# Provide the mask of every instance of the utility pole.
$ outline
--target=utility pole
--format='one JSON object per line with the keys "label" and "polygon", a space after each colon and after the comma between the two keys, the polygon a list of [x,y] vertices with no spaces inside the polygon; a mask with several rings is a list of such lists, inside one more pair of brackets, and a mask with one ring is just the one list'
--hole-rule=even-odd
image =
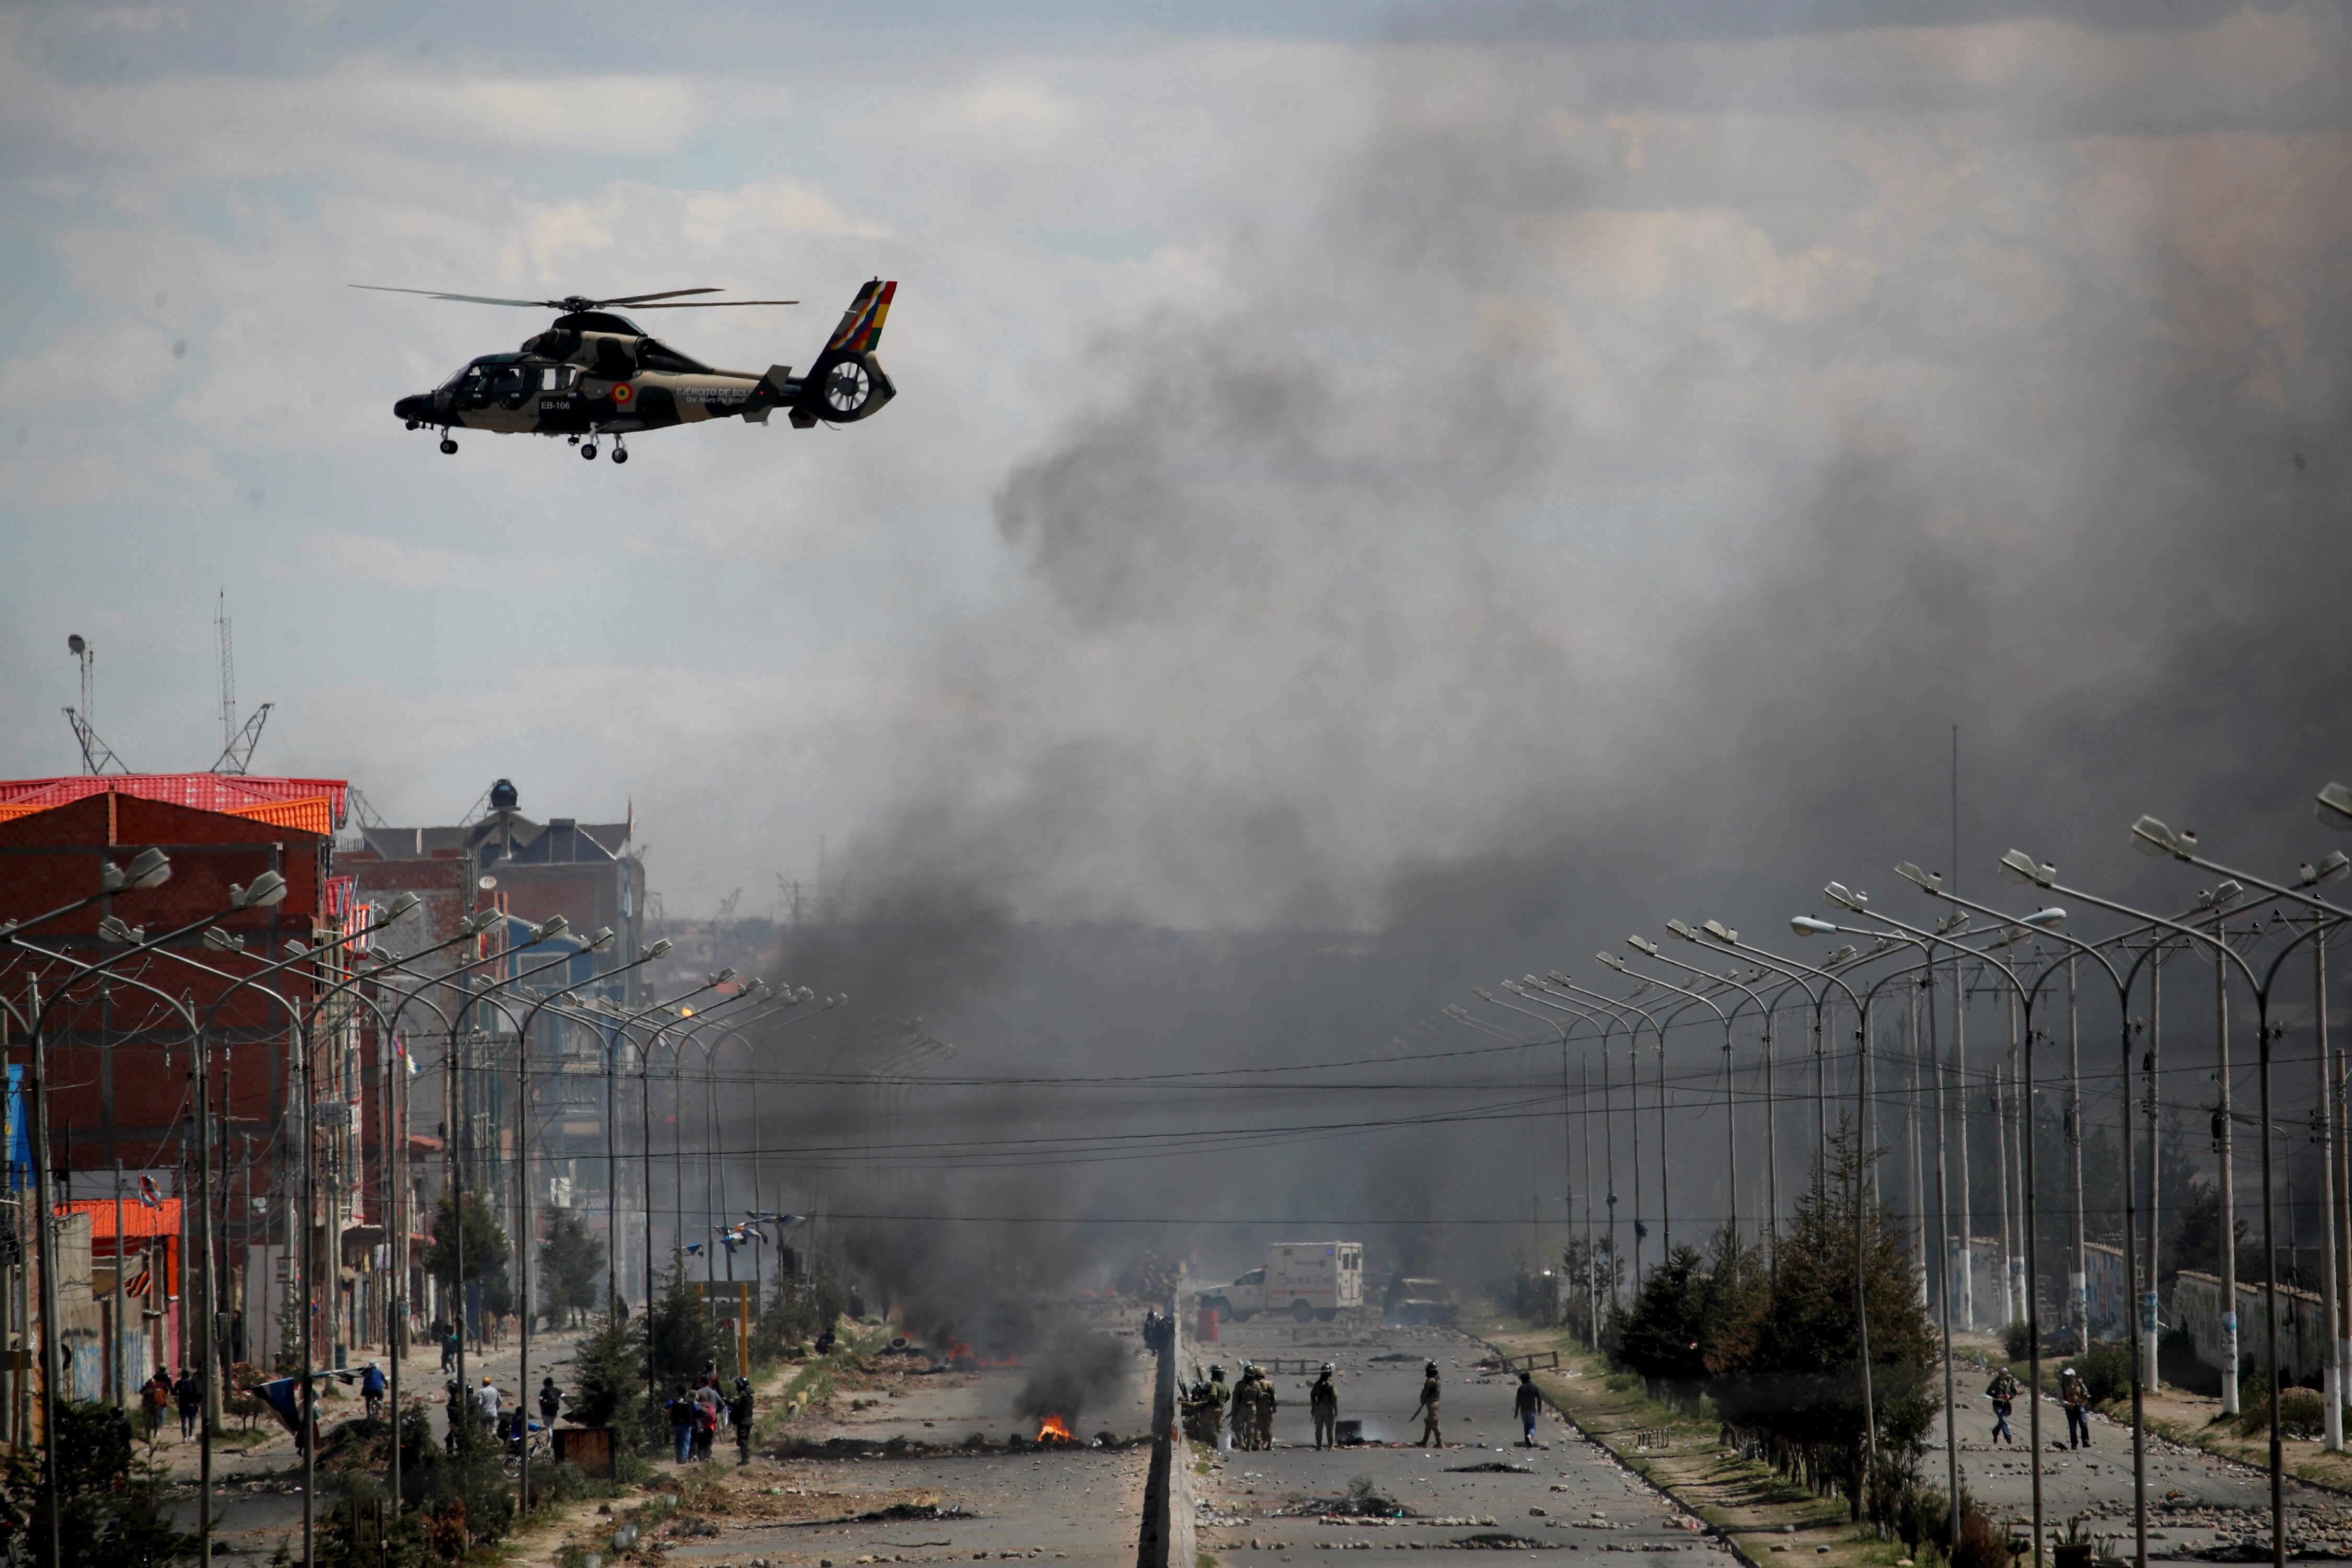
{"label": "utility pole", "polygon": [[[2226,952],[2218,951],[2215,957],[2218,1107],[2214,1126],[2219,1164],[2220,1248],[2224,1365],[2222,1372],[2222,1411],[2228,1416],[2241,1414],[2239,1378],[2240,1327],[2237,1307],[2237,1270],[2229,1046],[2228,959]],[[2227,947],[2224,918],[2216,912],[2215,941],[2218,947]],[[2270,1260],[2269,1272],[2275,1273],[2275,1258]]]}
{"label": "utility pole", "polygon": [[2337,1286],[2335,1215],[2336,1135],[2329,1090],[2325,915],[2314,911],[2314,931],[2315,1059],[2318,1072],[2318,1098],[2315,1105],[2322,1167],[2318,1187],[2326,1209],[2321,1231],[2326,1354],[2323,1373],[2324,1446],[2330,1452],[2343,1448],[2341,1340],[2341,1305]]}

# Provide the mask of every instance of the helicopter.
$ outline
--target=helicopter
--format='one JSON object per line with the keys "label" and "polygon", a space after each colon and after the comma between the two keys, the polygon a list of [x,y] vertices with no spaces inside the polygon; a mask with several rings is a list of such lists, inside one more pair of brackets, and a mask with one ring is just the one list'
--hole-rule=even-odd
{"label": "helicopter", "polygon": [[600,439],[610,437],[614,464],[627,461],[627,434],[731,416],[759,425],[782,407],[794,428],[848,424],[869,417],[895,396],[895,388],[874,356],[898,284],[875,278],[862,286],[807,374],[794,378],[790,365],[772,365],[763,373],[721,370],[704,364],[649,335],[614,307],[646,310],[792,305],[795,300],[706,300],[683,298],[724,291],[699,287],[604,299],[515,300],[355,283],[352,288],[421,295],[433,300],[560,310],[551,328],[524,340],[518,352],[479,354],[437,389],[398,398],[393,411],[409,429],[439,428],[443,454],[457,453],[455,427],[565,437],[588,460],[597,458]]}

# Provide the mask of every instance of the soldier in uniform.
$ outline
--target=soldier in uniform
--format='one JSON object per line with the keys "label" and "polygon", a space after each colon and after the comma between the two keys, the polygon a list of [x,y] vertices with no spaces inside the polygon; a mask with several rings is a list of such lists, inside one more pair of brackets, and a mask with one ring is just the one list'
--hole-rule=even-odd
{"label": "soldier in uniform", "polygon": [[1260,1451],[1270,1450],[1274,1445],[1272,1433],[1277,1401],[1273,1381],[1261,1371],[1258,1374],[1258,1391],[1255,1409],[1256,1424],[1256,1447]]}
{"label": "soldier in uniform", "polygon": [[1212,1367],[1212,1377],[1197,1380],[1192,1386],[1183,1405],[1183,1423],[1187,1436],[1193,1442],[1208,1446],[1215,1444],[1222,1424],[1227,1391],[1223,1383],[1222,1367]]}
{"label": "soldier in uniform", "polygon": [[1424,1413],[1424,1430],[1417,1446],[1444,1446],[1439,1422],[1441,1385],[1437,1363],[1431,1360],[1425,1365],[1419,1403],[1415,1408],[1415,1414]]}
{"label": "soldier in uniform", "polygon": [[1233,1404],[1233,1422],[1236,1447],[1254,1451],[1263,1448],[1264,1407],[1270,1393],[1261,1371],[1253,1363],[1244,1363],[1241,1380],[1235,1388]]}
{"label": "soldier in uniform", "polygon": [[1309,1402],[1314,1431],[1314,1447],[1336,1447],[1337,1394],[1334,1381],[1335,1365],[1328,1362],[1322,1364],[1319,1376],[1310,1389]]}

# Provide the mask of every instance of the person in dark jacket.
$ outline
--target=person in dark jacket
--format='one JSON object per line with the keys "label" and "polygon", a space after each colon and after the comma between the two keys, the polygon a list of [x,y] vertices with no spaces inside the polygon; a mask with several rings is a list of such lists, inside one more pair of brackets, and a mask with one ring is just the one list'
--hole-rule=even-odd
{"label": "person in dark jacket", "polygon": [[1437,1364],[1433,1360],[1425,1363],[1424,1378],[1414,1414],[1424,1414],[1424,1429],[1417,1446],[1430,1446],[1444,1447],[1439,1419],[1442,1389]]}
{"label": "person in dark jacket", "polygon": [[1520,1381],[1514,1396],[1514,1409],[1521,1423],[1523,1433],[1522,1447],[1536,1447],[1536,1426],[1542,1406],[1541,1394],[1533,1384],[1531,1371],[1521,1372]]}
{"label": "person in dark jacket", "polygon": [[677,1385],[674,1395],[666,1409],[673,1436],[676,1462],[682,1465],[690,1461],[698,1411],[686,1386],[682,1384]]}
{"label": "person in dark jacket", "polygon": [[163,1410],[170,1403],[172,1392],[171,1379],[160,1366],[141,1389],[142,1413],[147,1438],[152,1443],[161,1430]]}
{"label": "person in dark jacket", "polygon": [[753,1391],[749,1378],[738,1375],[735,1381],[728,1413],[733,1426],[739,1455],[739,1467],[748,1465],[752,1437],[754,1406]]}
{"label": "person in dark jacket", "polygon": [[1335,1365],[1328,1362],[1322,1364],[1319,1376],[1310,1389],[1309,1403],[1314,1429],[1314,1447],[1318,1449],[1336,1446],[1337,1394],[1334,1380]]}
{"label": "person in dark jacket", "polygon": [[196,1380],[188,1369],[183,1366],[173,1388],[173,1399],[179,1413],[184,1442],[194,1438],[202,1398],[202,1391]]}

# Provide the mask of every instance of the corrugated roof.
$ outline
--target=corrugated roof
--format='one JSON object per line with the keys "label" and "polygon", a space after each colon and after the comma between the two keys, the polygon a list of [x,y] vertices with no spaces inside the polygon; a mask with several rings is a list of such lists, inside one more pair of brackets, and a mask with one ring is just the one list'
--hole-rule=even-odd
{"label": "corrugated roof", "polygon": [[0,822],[111,791],[145,799],[259,820],[271,825],[331,835],[343,820],[348,785],[344,780],[192,773],[140,774],[79,774],[56,778],[0,781]]}
{"label": "corrugated roof", "polygon": [[[135,1192],[127,1193],[121,1205],[124,1234],[131,1239],[179,1237],[181,1226],[181,1199],[175,1195],[161,1198],[161,1207],[151,1207],[140,1202]],[[115,1202],[110,1196],[98,1199],[72,1199],[57,1205],[58,1215],[86,1214],[91,1216],[93,1239],[110,1239],[114,1234]]]}

